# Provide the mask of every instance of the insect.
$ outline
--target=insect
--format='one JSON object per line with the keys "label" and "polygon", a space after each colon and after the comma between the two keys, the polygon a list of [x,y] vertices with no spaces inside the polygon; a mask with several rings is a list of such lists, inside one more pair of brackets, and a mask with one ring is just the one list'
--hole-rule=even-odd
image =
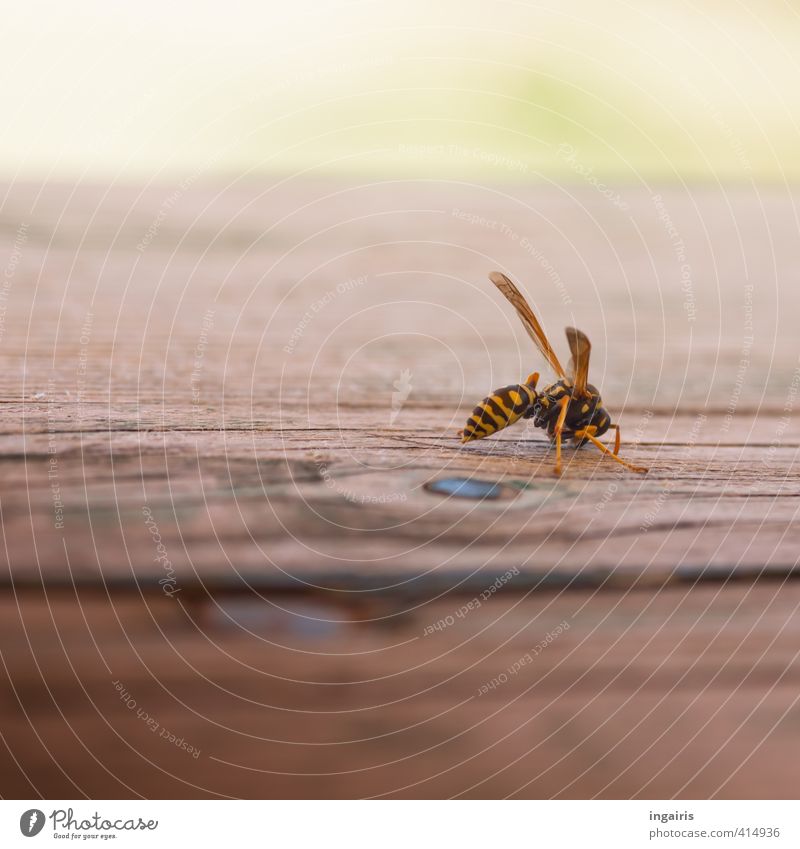
{"label": "insect", "polygon": [[[512,281],[500,272],[492,272],[489,276],[491,281],[514,307],[528,334],[556,374],[558,380],[540,391],[536,390],[540,374],[532,372],[522,384],[513,384],[496,390],[475,407],[460,435],[463,443],[486,437],[517,422],[520,418],[533,419],[533,425],[544,429],[556,447],[555,473],[560,476],[562,469],[562,440],[572,440],[577,448],[589,442],[633,472],[646,473],[647,469],[627,462],[618,456],[621,440],[620,425],[613,424],[596,387],[587,382],[591,347],[588,336],[576,328],[566,327],[566,335],[572,357],[565,372],[530,306]],[[611,429],[615,429],[615,444],[613,452],[597,438]]]}

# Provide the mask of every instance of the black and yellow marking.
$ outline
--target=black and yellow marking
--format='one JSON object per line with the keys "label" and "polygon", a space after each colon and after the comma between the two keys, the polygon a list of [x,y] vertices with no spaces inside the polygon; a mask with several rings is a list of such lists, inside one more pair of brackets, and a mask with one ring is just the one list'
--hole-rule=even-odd
{"label": "black and yellow marking", "polygon": [[[464,443],[490,435],[514,423],[522,417],[530,418],[535,427],[544,429],[556,447],[555,474],[562,474],[562,442],[571,440],[577,448],[589,442],[617,462],[633,471],[644,473],[648,470],[628,462],[618,456],[621,444],[620,426],[611,423],[610,414],[604,409],[599,390],[588,382],[591,343],[585,333],[573,327],[565,328],[571,356],[567,372],[561,365],[534,313],[522,294],[507,276],[499,272],[492,272],[489,278],[515,309],[528,334],[550,365],[559,379],[541,391],[537,391],[538,373],[531,374],[524,384],[508,386],[493,393],[476,407],[459,435]],[[611,428],[616,432],[613,452],[598,439]]]}
{"label": "black and yellow marking", "polygon": [[[575,397],[574,387],[567,380],[560,380],[543,389],[539,395],[534,413],[534,425],[546,429],[550,438],[554,439],[557,420],[561,412],[564,399],[569,403],[562,430],[564,437],[591,424],[598,424],[600,419],[607,416],[602,407],[602,401],[596,388],[588,384],[583,395]],[[602,431],[608,428],[608,418],[606,424]]]}
{"label": "black and yellow marking", "polygon": [[515,423],[530,409],[537,399],[536,391],[528,384],[514,384],[496,390],[475,407],[460,435],[463,443],[488,436]]}

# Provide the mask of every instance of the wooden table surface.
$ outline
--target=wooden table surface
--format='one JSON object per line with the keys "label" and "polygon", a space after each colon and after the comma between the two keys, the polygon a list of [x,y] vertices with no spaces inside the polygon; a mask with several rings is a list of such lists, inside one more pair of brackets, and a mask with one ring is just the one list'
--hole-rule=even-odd
{"label": "wooden table surface", "polygon": [[[800,490],[798,219],[795,196],[777,187],[622,187],[616,204],[588,185],[484,185],[439,181],[338,182],[320,179],[208,182],[188,178],[172,185],[6,185],[0,210],[0,443],[3,580],[0,794],[7,796],[259,796],[781,797],[794,795],[798,777],[797,564]],[[567,452],[564,475],[555,478],[551,446],[526,424],[464,447],[455,435],[480,397],[544,367],[510,308],[486,279],[495,267],[511,275],[527,293],[559,353],[565,351],[564,325],[578,325],[593,339],[592,379],[623,431],[623,455],[651,471],[633,475],[589,448]],[[442,497],[424,485],[446,475],[502,483],[497,500]]]}

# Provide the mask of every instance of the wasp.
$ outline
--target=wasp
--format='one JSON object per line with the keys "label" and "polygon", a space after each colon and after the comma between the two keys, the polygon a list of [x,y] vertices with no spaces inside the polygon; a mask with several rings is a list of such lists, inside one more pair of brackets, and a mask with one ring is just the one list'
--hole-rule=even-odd
{"label": "wasp", "polygon": [[[618,456],[621,442],[621,432],[618,424],[612,424],[610,415],[604,407],[598,389],[588,382],[588,375],[591,346],[587,335],[572,326],[565,329],[571,356],[566,372],[562,367],[539,322],[526,300],[512,281],[501,272],[492,272],[488,277],[515,309],[527,332],[558,378],[555,382],[539,391],[537,387],[540,373],[534,372],[523,383],[509,385],[495,391],[476,406],[459,435],[463,444],[486,437],[523,419],[533,419],[534,426],[545,429],[556,448],[555,474],[560,475],[562,470],[562,440],[572,440],[576,448],[589,443],[633,472],[646,473],[647,469],[627,462]],[[613,452],[597,438],[611,429],[615,429],[615,444]]]}

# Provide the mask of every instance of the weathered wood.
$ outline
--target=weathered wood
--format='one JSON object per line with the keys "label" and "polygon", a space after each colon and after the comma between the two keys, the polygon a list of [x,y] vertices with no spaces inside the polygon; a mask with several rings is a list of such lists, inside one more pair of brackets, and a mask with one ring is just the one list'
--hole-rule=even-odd
{"label": "weathered wood", "polygon": [[522,596],[504,591],[459,617],[468,596],[455,596],[420,605],[380,605],[347,614],[323,596],[301,600],[223,597],[190,601],[125,594],[26,593],[2,603],[0,629],[7,672],[0,712],[6,749],[0,753],[0,792],[5,796],[286,797],[439,796],[494,797],[793,798],[800,775],[796,738],[798,675],[795,627],[800,585],[766,581],[755,586],[741,583],[603,592],[577,590]]}
{"label": "weathered wood", "polygon": [[[782,796],[796,786],[793,680],[799,482],[797,222],[794,196],[775,190],[626,190],[627,212],[607,203],[592,188],[492,187],[409,181],[353,185],[309,180],[187,187],[7,186],[0,214],[0,545],[4,602],[0,648],[6,668],[2,792],[6,795],[516,795]],[[553,450],[525,425],[464,447],[455,434],[485,393],[543,367],[512,313],[485,278],[495,266],[511,273],[529,295],[560,352],[563,325],[579,325],[593,340],[592,378],[623,429],[625,457],[651,467],[647,477],[631,475],[590,449],[568,452],[564,477],[552,477]],[[567,615],[572,627],[543,654],[535,675],[478,698],[475,689],[498,674]],[[504,499],[483,502],[437,496],[422,487],[442,474],[504,482]],[[115,678],[168,730],[202,750],[202,771],[187,749],[159,739],[119,699]],[[434,637],[421,634],[511,570],[503,592]],[[762,573],[777,583],[750,585]]]}
{"label": "weathered wood", "polygon": [[[465,447],[436,433],[437,413],[443,421],[448,412],[427,409],[425,429],[390,433],[365,425],[345,430],[283,431],[88,433],[71,443],[69,434],[58,434],[56,443],[73,446],[50,456],[48,434],[14,437],[18,459],[6,459],[3,525],[14,580],[39,580],[42,562],[48,579],[134,576],[147,583],[163,577],[164,564],[156,561],[153,534],[157,531],[180,584],[230,585],[237,578],[265,588],[307,579],[325,584],[326,576],[351,585],[424,579],[424,572],[445,570],[458,577],[514,565],[535,576],[597,570],[661,581],[678,569],[794,569],[797,556],[796,523],[799,486],[794,446],[684,445],[668,440],[665,416],[649,419],[649,438],[627,454],[652,468],[647,477],[634,476],[588,449],[569,454],[563,478],[552,477],[553,450],[534,435],[517,442],[512,432]],[[514,498],[485,502],[440,497],[423,490],[424,482],[444,472],[507,482]],[[64,502],[63,527],[57,527],[52,488],[55,479]],[[705,424],[712,432],[720,417],[709,415]]]}
{"label": "weathered wood", "polygon": [[[792,530],[798,507],[797,345],[792,321],[800,297],[791,281],[795,240],[793,197],[745,191],[630,193],[631,210],[625,213],[584,188],[570,196],[555,190],[388,183],[359,187],[307,182],[286,186],[193,186],[175,198],[167,186],[148,190],[10,186],[2,214],[9,277],[0,345],[4,530],[14,579],[94,575],[102,572],[151,580],[160,575],[140,510],[149,504],[181,581],[231,582],[230,560],[249,581],[269,585],[330,574],[352,583],[446,569],[465,576],[497,559],[540,573],[614,568],[634,576],[649,570],[658,581],[677,566],[789,570],[797,562]],[[652,468],[646,479],[624,474],[589,448],[571,456],[562,481],[550,477],[551,452],[539,433],[519,425],[494,439],[461,448],[455,436],[473,403],[493,387],[521,377],[540,362],[512,313],[485,279],[494,265],[506,266],[528,292],[558,346],[567,322],[586,328],[594,342],[592,377],[623,427],[625,455]],[[474,474],[527,486],[516,499],[491,504],[442,499],[420,489],[426,480],[444,472]],[[63,497],[64,529],[54,528],[53,483]],[[393,382],[409,373],[408,397],[392,401]]]}

